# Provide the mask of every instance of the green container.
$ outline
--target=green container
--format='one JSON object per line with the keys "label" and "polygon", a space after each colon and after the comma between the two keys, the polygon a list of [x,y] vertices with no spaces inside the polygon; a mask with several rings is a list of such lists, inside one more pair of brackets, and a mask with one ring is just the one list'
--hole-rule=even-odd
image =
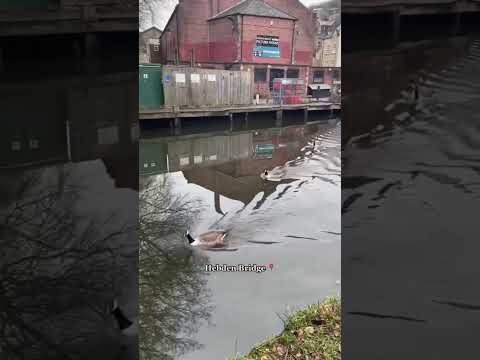
{"label": "green container", "polygon": [[140,109],[150,109],[159,108],[164,105],[164,96],[162,80],[162,65],[152,64],[143,64],[139,66],[139,99]]}
{"label": "green container", "polygon": [[166,142],[150,141],[144,140],[140,140],[139,145],[139,169],[140,175],[152,175],[165,173],[169,171],[168,162],[168,146]]}
{"label": "green container", "polygon": [[[0,104],[2,124],[2,130],[0,134],[0,167],[11,167],[29,164],[36,164],[42,162],[50,162],[63,161],[67,159],[66,130],[63,106],[59,104],[56,92],[49,92],[43,89],[32,92],[24,92],[16,94],[1,94],[0,99]],[[21,106],[17,104],[28,104],[28,106]]]}
{"label": "green container", "polygon": [[258,158],[269,159],[273,158],[273,154],[276,147],[272,144],[257,144],[255,148],[255,157]]}

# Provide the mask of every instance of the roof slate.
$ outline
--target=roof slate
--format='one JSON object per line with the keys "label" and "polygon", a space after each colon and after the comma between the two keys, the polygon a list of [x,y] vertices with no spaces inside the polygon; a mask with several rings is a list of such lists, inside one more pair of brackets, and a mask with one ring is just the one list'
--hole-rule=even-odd
{"label": "roof slate", "polygon": [[245,0],[219,13],[209,20],[217,19],[233,15],[246,15],[266,17],[277,18],[283,19],[296,20],[297,19],[289,15],[282,11],[275,8],[261,0]]}

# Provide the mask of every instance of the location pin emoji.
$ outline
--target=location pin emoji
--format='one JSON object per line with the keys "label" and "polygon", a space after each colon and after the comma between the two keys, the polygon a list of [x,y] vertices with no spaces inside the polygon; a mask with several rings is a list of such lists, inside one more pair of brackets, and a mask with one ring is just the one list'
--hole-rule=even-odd
{"label": "location pin emoji", "polygon": [[272,270],[274,265],[271,263],[267,266],[271,269],[269,270]]}

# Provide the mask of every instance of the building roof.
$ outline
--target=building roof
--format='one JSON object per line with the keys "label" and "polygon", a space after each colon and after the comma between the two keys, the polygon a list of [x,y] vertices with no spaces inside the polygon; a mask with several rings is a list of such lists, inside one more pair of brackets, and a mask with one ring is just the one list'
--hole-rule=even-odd
{"label": "building roof", "polygon": [[287,14],[282,11],[277,9],[266,3],[262,0],[244,0],[239,3],[231,7],[224,10],[213,17],[209,20],[217,19],[234,15],[245,15],[265,17],[295,20],[297,19]]}
{"label": "building roof", "polygon": [[141,32],[141,34],[149,32],[153,30],[154,31],[158,31],[156,32],[162,33],[162,30],[161,30],[155,26],[151,26],[150,28],[146,29],[145,30]]}

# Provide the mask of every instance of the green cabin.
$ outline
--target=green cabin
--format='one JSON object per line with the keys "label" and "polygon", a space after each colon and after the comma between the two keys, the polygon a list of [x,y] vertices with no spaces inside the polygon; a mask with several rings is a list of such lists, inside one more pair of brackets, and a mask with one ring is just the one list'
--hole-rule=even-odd
{"label": "green cabin", "polygon": [[139,64],[139,105],[140,109],[153,109],[162,107],[164,104],[164,94],[162,80],[162,65],[156,64]]}
{"label": "green cabin", "polygon": [[152,175],[165,173],[169,171],[168,158],[168,143],[164,141],[161,142],[157,140],[155,141],[144,140],[140,140],[139,145],[139,171],[140,175]]}

